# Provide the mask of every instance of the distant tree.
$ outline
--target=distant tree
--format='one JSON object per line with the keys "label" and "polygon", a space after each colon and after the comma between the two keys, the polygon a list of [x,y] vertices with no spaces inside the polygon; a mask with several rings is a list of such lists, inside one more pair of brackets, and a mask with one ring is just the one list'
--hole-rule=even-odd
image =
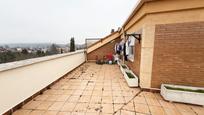
{"label": "distant tree", "polygon": [[70,52],[74,52],[75,50],[75,41],[73,36],[70,41]]}
{"label": "distant tree", "polygon": [[15,57],[14,53],[13,53],[10,51],[6,52],[0,53],[0,63],[4,63],[8,62],[15,61],[16,57]]}
{"label": "distant tree", "polygon": [[113,29],[111,29],[111,33],[114,33],[116,31]]}
{"label": "distant tree", "polygon": [[57,54],[58,53],[57,46],[54,44],[53,43],[50,47],[50,52],[49,50],[50,54]]}
{"label": "distant tree", "polygon": [[27,55],[28,53],[27,49],[23,49],[21,53]]}
{"label": "distant tree", "polygon": [[45,53],[43,51],[39,50],[37,50],[36,54],[38,57],[45,56]]}

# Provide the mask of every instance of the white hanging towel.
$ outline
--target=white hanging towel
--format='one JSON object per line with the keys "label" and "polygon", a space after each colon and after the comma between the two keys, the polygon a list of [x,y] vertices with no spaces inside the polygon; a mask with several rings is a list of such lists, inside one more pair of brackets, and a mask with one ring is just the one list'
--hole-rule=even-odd
{"label": "white hanging towel", "polygon": [[134,46],[135,44],[135,38],[132,36],[129,38],[130,42],[129,46]]}
{"label": "white hanging towel", "polygon": [[128,40],[127,40],[125,45],[126,47],[126,55],[129,55],[129,49]]}

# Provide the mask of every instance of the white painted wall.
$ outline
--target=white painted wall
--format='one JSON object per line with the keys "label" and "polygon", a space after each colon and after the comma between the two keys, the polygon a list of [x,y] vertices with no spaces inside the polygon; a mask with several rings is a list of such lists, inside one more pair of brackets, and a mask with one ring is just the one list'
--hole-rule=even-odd
{"label": "white painted wall", "polygon": [[[18,104],[22,102],[29,97],[36,93],[50,84],[54,81],[61,77],[78,66],[84,62],[85,62],[85,56],[84,51],[80,50],[82,51],[77,51],[73,53],[54,55],[55,56],[50,56],[34,59],[31,60],[34,62],[24,60],[25,63],[21,62],[17,67],[16,64],[10,64],[10,65],[9,69],[5,70],[5,65],[1,66],[0,64],[0,114],[1,114],[7,111]],[[13,69],[12,67],[11,65],[13,65]],[[39,61],[34,61],[37,60]]]}

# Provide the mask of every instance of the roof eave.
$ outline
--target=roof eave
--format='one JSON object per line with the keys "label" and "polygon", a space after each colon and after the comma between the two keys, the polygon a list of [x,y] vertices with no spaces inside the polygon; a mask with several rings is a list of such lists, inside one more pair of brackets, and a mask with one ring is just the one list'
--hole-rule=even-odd
{"label": "roof eave", "polygon": [[127,25],[127,24],[139,10],[143,5],[145,3],[149,1],[155,1],[153,0],[139,0],[136,4],[133,10],[128,17],[122,26],[122,27],[120,30],[121,32],[122,28],[123,28]]}

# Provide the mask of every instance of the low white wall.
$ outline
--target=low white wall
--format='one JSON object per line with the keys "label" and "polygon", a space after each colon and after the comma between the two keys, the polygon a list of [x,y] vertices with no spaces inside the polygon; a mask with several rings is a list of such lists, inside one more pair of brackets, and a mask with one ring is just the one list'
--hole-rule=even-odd
{"label": "low white wall", "polygon": [[84,62],[85,62],[85,56],[84,51],[80,50],[72,53],[62,54],[51,56],[47,56],[45,57],[28,60],[20,61],[7,64],[0,64],[0,114],[4,113],[15,106],[39,91],[47,86],[53,82],[78,66]]}

